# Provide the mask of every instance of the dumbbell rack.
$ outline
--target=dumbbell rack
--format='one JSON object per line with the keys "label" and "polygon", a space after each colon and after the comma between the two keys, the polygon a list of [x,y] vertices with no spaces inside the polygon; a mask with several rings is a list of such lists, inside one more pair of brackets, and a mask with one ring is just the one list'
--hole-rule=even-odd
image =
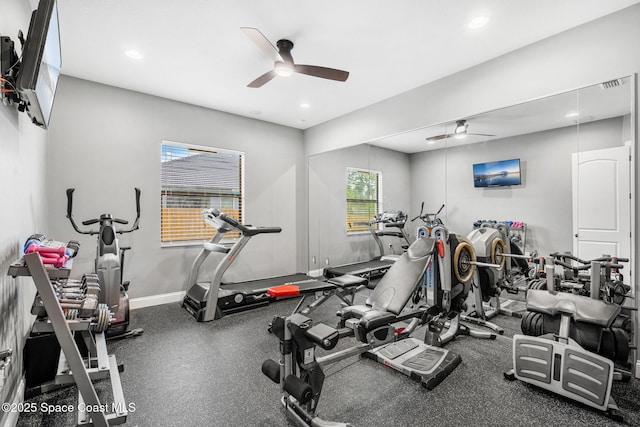
{"label": "dumbbell rack", "polygon": [[[107,353],[106,340],[103,332],[92,334],[89,330],[90,326],[88,320],[67,320],[49,279],[67,279],[71,271],[71,260],[61,268],[45,267],[38,253],[25,254],[23,258],[9,266],[8,275],[13,277],[22,276],[31,276],[41,297],[49,319],[35,322],[32,331],[37,332],[54,332],[62,350],[58,366],[58,373],[52,382],[42,385],[44,391],[75,382],[79,390],[78,407],[91,409],[91,413],[78,410],[78,425],[104,427],[125,423],[128,413],[120,380],[119,371],[115,356]],[[113,397],[113,405],[101,404],[92,381],[106,378],[110,378]],[[96,358],[89,357],[87,364],[83,359],[77,346],[72,331],[80,331],[90,354],[96,354]]]}

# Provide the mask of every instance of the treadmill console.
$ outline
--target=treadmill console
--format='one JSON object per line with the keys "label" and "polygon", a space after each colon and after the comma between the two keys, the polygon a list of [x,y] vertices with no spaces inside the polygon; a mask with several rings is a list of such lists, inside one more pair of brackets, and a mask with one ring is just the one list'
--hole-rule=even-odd
{"label": "treadmill console", "polygon": [[407,219],[407,215],[402,211],[394,210],[377,213],[373,221],[377,223],[394,224],[399,225],[404,225]]}

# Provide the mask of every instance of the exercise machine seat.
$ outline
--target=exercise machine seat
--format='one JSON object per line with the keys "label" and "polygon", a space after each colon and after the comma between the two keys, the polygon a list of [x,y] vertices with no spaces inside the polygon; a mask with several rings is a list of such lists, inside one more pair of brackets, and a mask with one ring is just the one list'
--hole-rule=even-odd
{"label": "exercise machine seat", "polygon": [[583,322],[606,328],[610,327],[613,322],[620,313],[621,307],[616,304],[608,304],[601,300],[597,300],[587,297],[570,293],[542,290],[529,290],[527,293],[527,310],[544,314],[554,317],[563,314],[569,314],[575,322]]}
{"label": "exercise machine seat", "polygon": [[358,334],[361,339],[367,331],[385,324],[391,323],[399,315],[422,280],[425,271],[435,249],[435,239],[430,237],[421,237],[410,245],[408,249],[390,268],[373,290],[364,305],[358,305],[346,307],[341,311],[340,315],[343,319],[360,318],[362,323],[358,328],[362,333]]}

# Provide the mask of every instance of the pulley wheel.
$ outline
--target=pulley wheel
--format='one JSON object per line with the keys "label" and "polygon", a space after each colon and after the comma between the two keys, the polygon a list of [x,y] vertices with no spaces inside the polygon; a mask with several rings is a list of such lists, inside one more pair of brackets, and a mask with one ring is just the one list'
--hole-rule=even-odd
{"label": "pulley wheel", "polygon": [[474,270],[474,264],[472,264],[476,259],[474,250],[470,243],[464,241],[460,241],[455,249],[453,261],[454,271],[455,275],[459,282],[466,283],[472,278]]}
{"label": "pulley wheel", "polygon": [[500,269],[504,268],[506,258],[504,255],[506,246],[503,240],[499,238],[493,240],[491,248],[491,263],[500,265]]}

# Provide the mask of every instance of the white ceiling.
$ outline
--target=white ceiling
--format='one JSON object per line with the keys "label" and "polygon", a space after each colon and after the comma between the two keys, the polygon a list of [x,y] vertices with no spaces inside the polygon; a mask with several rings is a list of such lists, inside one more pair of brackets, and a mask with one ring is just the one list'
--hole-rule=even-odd
{"label": "white ceiling", "polygon": [[[636,3],[640,0],[406,0],[400,1],[378,0],[246,0],[238,1],[204,0],[58,0],[63,58],[62,73],[71,76],[301,129],[307,128],[433,81]],[[292,53],[296,63],[325,66],[350,71],[349,79],[343,83],[298,74],[287,78],[277,78],[258,89],[246,88],[247,84],[273,67],[272,61],[239,29],[244,26],[258,28],[274,45],[278,39],[287,38],[295,43]],[[476,30],[467,28],[468,21],[481,14],[489,18],[488,25]],[[143,55],[142,59],[130,59],[124,52],[133,48]],[[309,108],[301,108],[300,103],[309,103]]]}

